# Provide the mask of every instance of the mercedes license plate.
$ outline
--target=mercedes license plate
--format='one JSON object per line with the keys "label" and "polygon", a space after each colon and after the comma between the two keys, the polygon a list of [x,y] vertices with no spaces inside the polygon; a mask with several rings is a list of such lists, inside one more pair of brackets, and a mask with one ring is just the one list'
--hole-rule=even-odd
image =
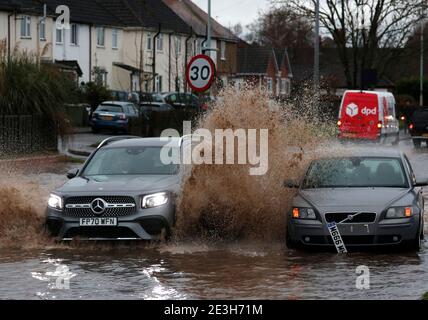
{"label": "mercedes license plate", "polygon": [[109,218],[81,218],[80,221],[80,226],[117,226],[117,218],[113,218],[107,217]]}

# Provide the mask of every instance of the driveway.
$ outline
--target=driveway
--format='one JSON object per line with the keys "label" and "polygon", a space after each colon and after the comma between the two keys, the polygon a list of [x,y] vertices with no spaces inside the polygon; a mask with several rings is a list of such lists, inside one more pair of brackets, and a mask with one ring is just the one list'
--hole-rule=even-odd
{"label": "driveway", "polygon": [[96,133],[98,134],[90,133],[78,133],[76,134],[68,135],[63,138],[60,142],[61,150],[63,153],[70,154],[74,156],[82,156],[86,157],[95,149],[97,145],[105,139],[113,136],[112,134],[106,133]]}

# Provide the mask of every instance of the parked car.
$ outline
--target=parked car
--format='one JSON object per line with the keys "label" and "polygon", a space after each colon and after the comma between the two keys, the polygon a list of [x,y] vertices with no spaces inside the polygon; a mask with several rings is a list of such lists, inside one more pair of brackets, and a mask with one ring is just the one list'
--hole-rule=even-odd
{"label": "parked car", "polygon": [[136,118],[139,116],[139,112],[133,103],[128,102],[110,101],[101,103],[93,113],[90,120],[90,125],[92,129],[95,133],[103,129],[111,130],[114,132],[122,132],[127,133],[129,129],[129,120],[132,118]]}
{"label": "parked car", "polygon": [[110,93],[112,97],[113,100],[115,101],[128,102],[129,96],[128,92],[125,91],[111,90]]}
{"label": "parked car", "polygon": [[49,197],[46,215],[46,227],[50,234],[60,240],[72,240],[77,238],[84,240],[156,240],[168,236],[175,223],[175,199],[180,187],[180,164],[166,164],[161,161],[161,150],[166,144],[173,149],[181,147],[181,138],[175,138],[165,141],[159,138],[115,137],[104,140],[90,156],[81,169],[73,169],[66,175],[70,180],[61,187],[52,192]]}
{"label": "parked car", "polygon": [[298,194],[293,198],[292,208],[288,215],[286,242],[289,248],[302,247],[318,247],[322,246],[335,247],[328,227],[328,223],[336,223],[345,247],[376,246],[396,246],[400,245],[419,250],[424,234],[424,199],[420,187],[427,185],[428,181],[417,181],[413,172],[412,167],[406,156],[402,152],[393,150],[366,150],[361,152],[349,151],[347,156],[326,157],[315,160],[310,165],[302,182],[298,185],[291,181],[285,183],[287,188],[298,188]]}
{"label": "parked car", "polygon": [[416,109],[411,118],[409,126],[409,131],[412,137],[413,142],[416,147],[420,147],[422,142],[425,142],[428,148],[428,107],[423,107],[425,108]]}
{"label": "parked car", "polygon": [[148,103],[146,102],[153,103],[166,103],[161,93],[145,92],[138,92],[140,103]]}
{"label": "parked car", "polygon": [[147,116],[148,119],[151,119],[150,118],[154,112],[159,112],[172,111],[176,110],[173,107],[168,104],[156,103],[151,103],[145,102],[147,103],[141,103],[140,106],[140,112]]}
{"label": "parked car", "polygon": [[158,93],[139,93],[140,98],[138,107],[140,114],[145,117],[149,122],[152,117],[153,113],[171,111],[176,110],[172,106],[166,103],[162,95]]}
{"label": "parked car", "polygon": [[200,106],[201,110],[205,111],[209,109],[211,105],[215,103],[216,102],[216,98],[212,96],[203,96],[199,98],[200,104]]}
{"label": "parked car", "polygon": [[201,104],[199,98],[195,95],[191,93],[187,93],[170,92],[166,93],[161,94],[165,100],[165,102],[169,104],[175,108],[175,109],[179,109],[188,108],[195,109],[199,111],[201,110]]}
{"label": "parked car", "polygon": [[394,96],[390,92],[356,91],[349,90],[344,93],[339,113],[339,118],[337,123],[339,128],[339,139],[372,141],[385,143],[389,142],[395,144],[399,143],[399,123],[396,116],[396,105]]}

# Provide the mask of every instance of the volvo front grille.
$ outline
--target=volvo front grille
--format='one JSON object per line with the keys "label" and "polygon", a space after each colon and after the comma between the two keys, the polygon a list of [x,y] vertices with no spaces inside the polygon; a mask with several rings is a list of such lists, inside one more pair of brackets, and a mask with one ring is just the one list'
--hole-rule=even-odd
{"label": "volvo front grille", "polygon": [[326,213],[325,216],[327,222],[329,223],[333,222],[338,223],[370,223],[374,223],[376,219],[376,213],[372,212],[359,212],[361,213],[353,212],[349,213],[341,212],[336,212],[334,213]]}

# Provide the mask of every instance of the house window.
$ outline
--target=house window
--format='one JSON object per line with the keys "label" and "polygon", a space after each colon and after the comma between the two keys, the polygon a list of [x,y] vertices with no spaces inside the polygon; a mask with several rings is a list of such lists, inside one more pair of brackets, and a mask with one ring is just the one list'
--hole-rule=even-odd
{"label": "house window", "polygon": [[58,44],[62,44],[63,42],[63,29],[56,29],[56,43]]}
{"label": "house window", "polygon": [[290,95],[290,80],[285,78],[282,78],[281,81],[281,88],[280,90],[281,94],[288,96]]}
{"label": "house window", "polygon": [[102,27],[97,27],[97,46],[102,47],[106,46],[105,45],[105,29]]}
{"label": "house window", "polygon": [[156,76],[155,82],[155,86],[156,92],[162,92],[162,76],[158,76],[160,75]]}
{"label": "house window", "polygon": [[78,25],[76,24],[72,24],[71,26],[71,30],[70,43],[74,45],[78,45]]}
{"label": "house window", "polygon": [[107,84],[107,77],[108,73],[107,72],[104,68],[96,67],[97,69],[97,71],[94,71],[94,79],[95,83],[99,85],[103,85],[106,86]]}
{"label": "house window", "polygon": [[117,49],[118,47],[118,29],[113,29],[112,32],[112,47],[113,49]]}
{"label": "house window", "polygon": [[221,49],[221,60],[226,60],[226,43],[225,41],[221,41],[221,45],[220,43]]}
{"label": "house window", "polygon": [[280,84],[280,92],[281,94],[285,94],[286,92],[286,79],[282,78]]}
{"label": "house window", "polygon": [[163,34],[159,34],[157,38],[157,49],[158,51],[162,51],[163,49]]}
{"label": "house window", "polygon": [[153,34],[149,33],[147,35],[147,50],[152,50],[152,44],[153,40],[152,35]]}
{"label": "house window", "polygon": [[267,78],[266,79],[266,83],[267,91],[270,93],[274,92],[273,91],[273,79],[269,77]]}
{"label": "house window", "polygon": [[21,22],[21,38],[30,38],[31,36],[31,17],[29,16],[23,16]]}
{"label": "house window", "polygon": [[175,36],[175,52],[177,55],[181,53],[182,47],[181,37],[177,36],[176,38]]}
{"label": "house window", "polygon": [[39,28],[39,39],[43,41],[46,40],[46,23],[44,18],[43,17],[40,21]]}
{"label": "house window", "polygon": [[140,91],[140,77],[139,73],[135,73],[135,71],[132,75],[131,81],[132,83],[132,91]]}
{"label": "house window", "polygon": [[106,86],[107,86],[107,76],[108,74],[105,70],[101,75],[103,85]]}

